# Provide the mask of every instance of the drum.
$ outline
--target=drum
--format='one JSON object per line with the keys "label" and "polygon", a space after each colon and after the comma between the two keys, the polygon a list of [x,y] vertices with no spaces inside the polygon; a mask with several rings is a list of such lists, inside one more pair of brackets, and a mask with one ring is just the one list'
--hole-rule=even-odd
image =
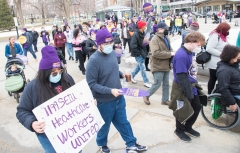
{"label": "drum", "polygon": [[19,43],[22,44],[26,43],[27,42],[27,38],[24,36],[20,36],[18,39]]}

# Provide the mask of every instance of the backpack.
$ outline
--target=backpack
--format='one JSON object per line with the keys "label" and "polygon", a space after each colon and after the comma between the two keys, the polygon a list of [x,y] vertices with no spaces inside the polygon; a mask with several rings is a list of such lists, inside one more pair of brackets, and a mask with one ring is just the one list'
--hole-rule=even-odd
{"label": "backpack", "polygon": [[[211,54],[206,51],[206,48],[209,38],[208,38],[205,45],[201,47],[201,52],[197,54],[196,58],[196,62],[199,64],[202,64],[202,68],[204,69],[204,66],[203,65],[211,60]],[[220,38],[220,37],[218,34],[218,42]]]}

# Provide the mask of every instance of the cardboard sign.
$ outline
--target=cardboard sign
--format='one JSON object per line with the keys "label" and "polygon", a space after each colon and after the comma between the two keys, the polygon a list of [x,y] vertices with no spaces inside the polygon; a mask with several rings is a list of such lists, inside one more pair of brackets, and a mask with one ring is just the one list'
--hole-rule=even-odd
{"label": "cardboard sign", "polygon": [[150,3],[145,3],[143,6],[143,11],[148,14],[149,14],[149,13],[154,11],[154,8],[152,4]]}
{"label": "cardboard sign", "polygon": [[65,91],[61,93],[39,106],[33,110],[33,112],[39,121],[44,121],[46,124],[45,129],[45,133],[53,146],[56,152],[61,153],[78,153],[97,133],[100,129],[104,122],[96,106],[95,106],[93,97],[89,87],[85,79]]}

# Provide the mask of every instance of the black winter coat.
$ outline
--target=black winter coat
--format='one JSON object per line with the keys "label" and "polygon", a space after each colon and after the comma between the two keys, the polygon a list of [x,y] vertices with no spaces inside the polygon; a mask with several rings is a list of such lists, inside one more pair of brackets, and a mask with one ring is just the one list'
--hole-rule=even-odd
{"label": "black winter coat", "polygon": [[93,42],[93,40],[89,38],[86,42],[86,46],[85,47],[88,53],[89,53],[89,58],[96,50],[93,49],[93,46],[97,46],[95,42],[94,40]]}
{"label": "black winter coat", "polygon": [[143,33],[138,29],[139,30],[135,31],[131,39],[130,48],[131,46],[131,56],[134,57],[142,56],[145,59],[147,55],[146,47],[143,46],[143,42],[145,34],[143,31]]}
{"label": "black winter coat", "polygon": [[39,36],[38,32],[34,31],[35,32],[31,32],[33,39],[33,41],[36,41],[37,40]]}
{"label": "black winter coat", "polygon": [[224,103],[223,104],[229,105],[233,105],[237,102],[236,101],[234,97],[236,95],[240,95],[240,71],[238,68],[238,64],[231,64],[222,62],[218,62],[217,67],[217,77],[218,81],[217,92],[221,94],[223,99],[224,99]]}

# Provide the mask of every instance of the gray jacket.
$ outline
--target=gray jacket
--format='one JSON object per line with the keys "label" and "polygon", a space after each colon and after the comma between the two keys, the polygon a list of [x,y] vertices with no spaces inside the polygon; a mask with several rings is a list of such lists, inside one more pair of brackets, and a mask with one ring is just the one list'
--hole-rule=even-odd
{"label": "gray jacket", "polygon": [[211,59],[210,61],[206,63],[206,68],[211,69],[215,69],[217,68],[217,64],[220,60],[220,54],[221,54],[223,49],[228,43],[228,41],[224,42],[218,34],[215,33],[210,36],[209,37],[208,42],[206,47],[206,51],[211,54]]}

